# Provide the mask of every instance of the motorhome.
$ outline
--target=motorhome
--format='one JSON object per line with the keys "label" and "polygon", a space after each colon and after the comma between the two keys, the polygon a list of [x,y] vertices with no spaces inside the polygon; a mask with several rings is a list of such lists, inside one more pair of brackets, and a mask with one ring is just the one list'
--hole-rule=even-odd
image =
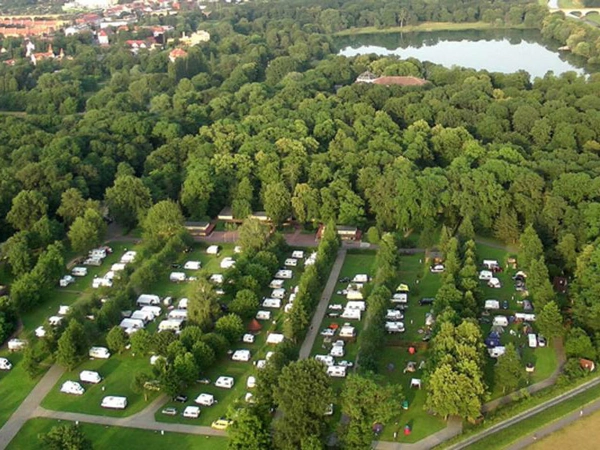
{"label": "motorhome", "polygon": [[246,362],[250,361],[251,358],[251,354],[250,350],[236,350],[233,354],[231,358],[234,361],[242,362]]}
{"label": "motorhome", "polygon": [[111,409],[125,409],[127,405],[127,397],[111,396],[107,396],[102,399],[101,407]]}
{"label": "motorhome", "polygon": [[159,305],[160,305],[160,297],[156,295],[146,294],[142,294],[137,298],[136,303],[138,306]]}
{"label": "motorhome", "polygon": [[86,383],[96,384],[101,383],[102,379],[99,373],[94,371],[84,370],[80,372],[79,377],[80,381]]}
{"label": "motorhome", "polygon": [[232,377],[224,376],[219,376],[215,383],[216,388],[217,387],[229,389],[233,388],[234,383],[234,379]]}
{"label": "motorhome", "polygon": [[74,267],[71,272],[72,277],[73,276],[80,277],[86,276],[88,272],[88,269],[85,267]]}
{"label": "motorhome", "polygon": [[331,377],[339,377],[341,378],[346,377],[346,367],[344,366],[330,366],[328,367],[327,368],[327,374]]}
{"label": "motorhome", "polygon": [[65,381],[62,385],[60,389],[60,392],[69,394],[78,395],[83,395],[85,391],[85,390],[81,385],[80,383],[73,381]]}
{"label": "motorhome", "polygon": [[280,308],[281,306],[281,299],[275,298],[267,298],[262,302],[261,306],[264,308]]}
{"label": "motorhome", "polygon": [[205,406],[211,406],[213,405],[217,402],[212,394],[204,393],[202,393],[198,395],[198,397],[193,401],[196,403]]}
{"label": "motorhome", "polygon": [[89,352],[89,356],[92,358],[104,359],[108,359],[111,355],[108,349],[104,347],[95,347],[95,346],[90,348]]}

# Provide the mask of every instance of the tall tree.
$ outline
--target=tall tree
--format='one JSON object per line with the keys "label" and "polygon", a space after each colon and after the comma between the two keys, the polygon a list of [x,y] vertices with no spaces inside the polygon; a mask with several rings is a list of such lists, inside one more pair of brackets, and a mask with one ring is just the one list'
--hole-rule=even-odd
{"label": "tall tree", "polygon": [[267,215],[277,227],[280,225],[291,215],[291,196],[289,191],[283,182],[275,182],[267,185],[264,192],[263,202]]}
{"label": "tall tree", "polygon": [[192,292],[189,297],[188,308],[188,316],[191,323],[198,325],[201,329],[205,331],[212,328],[213,322],[220,310],[217,300],[218,297],[212,284],[201,276],[193,285]]}
{"label": "tall tree", "polygon": [[17,230],[28,230],[39,220],[48,213],[48,205],[45,196],[38,191],[32,190],[22,190],[12,201],[12,206],[5,219]]}
{"label": "tall tree", "polygon": [[257,219],[248,218],[243,222],[238,231],[238,243],[241,247],[244,254],[253,255],[265,247],[268,241],[269,232],[268,228]]}
{"label": "tall tree", "polygon": [[109,208],[110,214],[120,223],[129,228],[135,227],[140,219],[144,217],[146,212],[152,203],[150,190],[144,184],[141,179],[135,177],[130,175],[124,175],[116,179],[113,186],[106,190],[105,199]]}
{"label": "tall tree", "polygon": [[122,353],[127,345],[127,335],[123,329],[119,326],[114,326],[109,332],[106,337],[107,346],[112,352],[117,353]]}
{"label": "tall tree", "polygon": [[184,231],[184,218],[179,205],[169,200],[165,200],[153,205],[148,211],[142,223],[144,241],[157,248],[161,246],[171,238],[176,235]]}
{"label": "tall tree", "polygon": [[90,450],[93,448],[91,442],[85,436],[79,427],[75,425],[61,425],[52,427],[49,432],[40,436],[40,440],[44,448],[51,450]]}
{"label": "tall tree", "polygon": [[536,320],[536,324],[541,334],[550,339],[563,336],[565,331],[563,324],[563,319],[558,306],[555,301],[550,301],[545,305],[537,315]]}
{"label": "tall tree", "polygon": [[529,225],[521,235],[518,260],[519,267],[526,271],[529,270],[530,265],[533,260],[538,259],[543,255],[543,245],[532,225]]}
{"label": "tall tree", "polygon": [[281,450],[294,450],[300,448],[304,439],[314,436],[323,439],[325,430],[323,416],[332,399],[332,392],[330,380],[322,363],[313,359],[307,359],[291,363],[282,370],[277,386],[273,393],[275,399],[283,416],[275,421],[275,443]]}
{"label": "tall tree", "polygon": [[518,354],[513,343],[508,343],[505,348],[505,353],[499,357],[494,367],[494,379],[496,384],[502,387],[502,393],[511,392],[517,389],[520,383],[524,378],[524,369],[522,365]]}
{"label": "tall tree", "polygon": [[83,216],[76,218],[69,229],[68,236],[72,247],[76,252],[83,253],[98,245],[103,241],[106,231],[106,225],[100,213],[95,209],[86,209]]}
{"label": "tall tree", "polygon": [[271,441],[271,436],[268,424],[266,424],[262,417],[258,414],[255,408],[246,407],[241,409],[237,412],[236,419],[228,429],[229,440],[228,441],[228,450],[268,450],[272,448]]}
{"label": "tall tree", "polygon": [[58,347],[56,355],[57,363],[69,370],[73,369],[86,353],[87,349],[87,341],[83,327],[83,326],[74,320],[70,320],[69,324],[61,336],[58,341]]}

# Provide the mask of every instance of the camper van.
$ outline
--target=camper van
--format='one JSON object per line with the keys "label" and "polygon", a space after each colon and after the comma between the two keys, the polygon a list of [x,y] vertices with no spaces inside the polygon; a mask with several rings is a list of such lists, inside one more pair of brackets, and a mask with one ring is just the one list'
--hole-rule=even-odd
{"label": "camper van", "polygon": [[74,267],[71,272],[72,277],[73,276],[80,277],[86,276],[88,272],[88,269],[85,267]]}
{"label": "camper van", "polygon": [[86,383],[96,384],[101,383],[102,379],[98,372],[85,370],[81,372],[80,371],[79,377],[80,381]]}
{"label": "camper van", "polygon": [[269,333],[266,342],[269,344],[278,344],[282,343],[285,339],[285,335],[278,333]]}
{"label": "camper van", "polygon": [[261,306],[264,308],[276,308],[276,309],[281,307],[281,299],[277,298],[268,298],[263,301]]}
{"label": "camper van", "polygon": [[102,399],[101,407],[109,409],[125,409],[127,405],[127,397],[111,396],[107,396]]}
{"label": "camper van", "polygon": [[141,294],[136,301],[136,304],[139,306],[156,305],[160,305],[160,297],[156,295],[145,294]]}
{"label": "camper van", "polygon": [[182,414],[184,418],[198,418],[200,414],[200,408],[196,406],[187,406],[184,410]]}
{"label": "camper van", "polygon": [[346,377],[346,367],[344,366],[330,366],[328,367],[327,368],[327,374],[331,377],[342,377],[340,378]]}
{"label": "camper van", "polygon": [[0,358],[0,370],[11,370],[12,368],[12,364],[8,359],[4,358]]}
{"label": "camper van", "polygon": [[282,269],[284,270],[278,270],[275,275],[275,278],[280,279],[291,279],[293,276],[293,272],[290,270]]}
{"label": "camper van", "polygon": [[284,284],[284,280],[279,279],[275,279],[271,281],[269,285],[269,288],[273,289],[277,289],[282,288]]}
{"label": "camper van", "polygon": [[201,267],[201,262],[199,261],[187,261],[184,265],[183,269],[184,268],[186,270],[199,270]]}
{"label": "camper van", "polygon": [[294,258],[287,258],[284,263],[284,266],[289,267],[295,267],[297,266],[298,260]]}
{"label": "camper van", "polygon": [[108,359],[110,357],[110,353],[108,349],[104,347],[91,347],[89,351],[89,356],[92,358],[104,359]]}
{"label": "camper van", "polygon": [[530,348],[536,348],[538,345],[537,337],[535,334],[531,333],[532,334],[528,334],[528,344]]}
{"label": "camper van", "polygon": [[206,249],[206,253],[212,255],[218,255],[220,251],[220,247],[217,245],[211,245]]}
{"label": "camper van", "polygon": [[355,320],[361,320],[361,311],[358,309],[345,309],[341,315],[340,317],[344,319]]}
{"label": "camper van", "polygon": [[27,345],[27,341],[22,340],[15,338],[14,338],[8,341],[8,348],[11,352],[23,350],[26,346]]}
{"label": "camper van", "polygon": [[248,362],[251,358],[251,352],[248,350],[236,350],[233,354],[231,359],[234,361],[244,362]]}
{"label": "camper van", "polygon": [[225,376],[221,376],[216,380],[215,385],[217,387],[229,389],[233,388],[234,383],[234,379],[231,377]]}
{"label": "camper van", "polygon": [[256,317],[257,320],[270,320],[271,318],[271,312],[269,311],[262,311],[262,310],[257,312]]}
{"label": "camper van", "polygon": [[202,393],[195,399],[195,403],[205,406],[211,406],[217,402],[212,394]]}
{"label": "camper van", "polygon": [[186,280],[186,274],[182,272],[171,272],[169,278],[170,281],[173,282],[182,282]]}
{"label": "camper van", "polygon": [[481,270],[479,274],[479,280],[484,281],[488,281],[493,278],[493,274],[491,271],[487,270]]}
{"label": "camper van", "polygon": [[333,366],[334,362],[334,360],[332,356],[330,355],[315,355],[315,360],[322,362],[324,364],[329,367],[329,366]]}
{"label": "camper van", "polygon": [[164,320],[160,322],[158,328],[159,332],[162,331],[173,331],[178,332],[182,329],[184,321],[182,320],[170,319],[172,320]]}
{"label": "camper van", "polygon": [[292,252],[292,258],[299,259],[303,259],[304,257],[304,251],[297,250]]}
{"label": "camper van", "polygon": [[271,294],[271,297],[277,299],[282,299],[286,296],[285,295],[286,290],[283,288],[277,288],[279,289],[274,289]]}
{"label": "camper van", "polygon": [[183,320],[187,320],[188,316],[188,313],[186,309],[174,309],[168,313],[168,319]]}
{"label": "camper van", "polygon": [[60,392],[68,394],[79,395],[83,395],[85,391],[85,389],[77,382],[71,381],[67,381],[65,382],[64,382],[60,389]]}
{"label": "camper van", "polygon": [[501,326],[503,327],[508,326],[509,322],[507,317],[505,316],[495,316],[492,324],[494,326]]}

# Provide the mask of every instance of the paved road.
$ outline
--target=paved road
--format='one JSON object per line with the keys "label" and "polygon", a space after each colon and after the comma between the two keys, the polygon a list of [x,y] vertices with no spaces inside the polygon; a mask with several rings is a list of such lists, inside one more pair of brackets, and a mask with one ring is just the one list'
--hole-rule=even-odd
{"label": "paved road", "polygon": [[322,296],[312,319],[310,327],[303,343],[300,349],[299,355],[299,359],[305,359],[309,357],[316,338],[319,332],[319,328],[325,315],[331,297],[335,289],[345,258],[347,251],[343,248],[338,251],[336,259],[333,265],[327,282],[322,294]]}
{"label": "paved road", "polygon": [[600,384],[600,378],[595,378],[569,391],[530,409],[525,411],[497,424],[450,447],[446,450],[459,450],[467,448],[470,445],[488,436],[505,429],[517,423],[568,399]]}
{"label": "paved road", "polygon": [[54,364],[42,378],[25,399],[0,430],[0,450],[4,450],[10,442],[16,435],[25,423],[33,414],[41,402],[58,381],[64,372],[62,368]]}
{"label": "paved road", "polygon": [[599,410],[600,410],[600,400],[597,400],[566,416],[561,419],[546,426],[539,430],[533,435],[528,436],[518,441],[506,449],[508,450],[519,450],[527,448],[539,439],[546,437],[578,420],[586,417]]}

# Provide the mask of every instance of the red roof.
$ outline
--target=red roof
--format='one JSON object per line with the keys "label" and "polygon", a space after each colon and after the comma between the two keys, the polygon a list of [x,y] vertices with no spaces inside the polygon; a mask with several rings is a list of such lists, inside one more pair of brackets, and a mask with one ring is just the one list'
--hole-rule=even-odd
{"label": "red roof", "polygon": [[184,50],[179,48],[176,48],[170,52],[169,56],[173,58],[186,57],[187,57],[188,53]]}
{"label": "red roof", "polygon": [[385,76],[376,79],[372,82],[375,84],[389,86],[389,85],[412,86],[421,86],[427,83],[427,81],[423,79],[412,76]]}

